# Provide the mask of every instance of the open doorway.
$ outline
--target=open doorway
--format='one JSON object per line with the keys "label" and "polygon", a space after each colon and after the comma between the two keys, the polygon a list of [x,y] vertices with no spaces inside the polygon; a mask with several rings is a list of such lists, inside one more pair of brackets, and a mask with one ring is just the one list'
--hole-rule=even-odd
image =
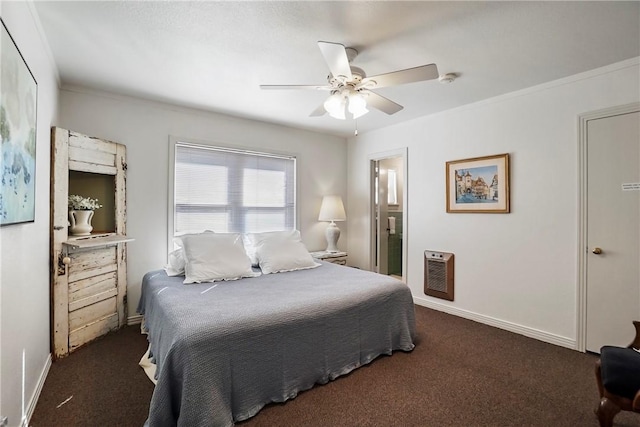
{"label": "open doorway", "polygon": [[381,274],[389,275],[404,281],[406,277],[406,207],[407,203],[406,194],[406,149],[403,149],[381,154],[371,157],[371,240],[371,265],[373,270]]}

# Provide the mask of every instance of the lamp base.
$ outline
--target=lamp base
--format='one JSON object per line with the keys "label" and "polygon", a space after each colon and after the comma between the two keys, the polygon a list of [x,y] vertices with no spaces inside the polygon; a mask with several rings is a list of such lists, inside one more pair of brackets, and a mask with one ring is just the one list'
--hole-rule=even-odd
{"label": "lamp base", "polygon": [[326,252],[339,252],[339,249],[337,247],[337,243],[340,236],[340,230],[335,223],[332,221],[327,228],[325,234],[327,242],[327,247]]}

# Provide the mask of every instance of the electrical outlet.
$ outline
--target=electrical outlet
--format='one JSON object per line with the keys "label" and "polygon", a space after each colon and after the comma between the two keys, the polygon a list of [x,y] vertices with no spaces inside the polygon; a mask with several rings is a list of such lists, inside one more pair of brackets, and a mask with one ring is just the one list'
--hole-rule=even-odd
{"label": "electrical outlet", "polygon": [[0,416],[0,427],[7,427],[8,425],[8,418],[3,416]]}

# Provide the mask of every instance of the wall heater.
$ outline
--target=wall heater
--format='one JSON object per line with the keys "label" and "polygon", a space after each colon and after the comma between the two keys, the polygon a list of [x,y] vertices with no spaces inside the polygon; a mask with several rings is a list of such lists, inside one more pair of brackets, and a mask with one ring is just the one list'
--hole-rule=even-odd
{"label": "wall heater", "polygon": [[427,295],[451,301],[454,301],[454,254],[450,253],[426,250],[424,253],[424,293]]}

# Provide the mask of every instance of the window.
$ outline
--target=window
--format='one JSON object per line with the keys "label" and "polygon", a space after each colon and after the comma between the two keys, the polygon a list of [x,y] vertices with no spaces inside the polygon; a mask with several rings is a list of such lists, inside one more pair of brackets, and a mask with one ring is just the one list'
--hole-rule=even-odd
{"label": "window", "polygon": [[388,205],[398,205],[397,194],[397,187],[396,170],[393,169],[389,169],[387,178],[388,182]]}
{"label": "window", "polygon": [[259,232],[292,229],[296,226],[295,186],[296,164],[295,157],[245,151],[175,142],[173,212],[173,235],[212,230],[216,232]]}

